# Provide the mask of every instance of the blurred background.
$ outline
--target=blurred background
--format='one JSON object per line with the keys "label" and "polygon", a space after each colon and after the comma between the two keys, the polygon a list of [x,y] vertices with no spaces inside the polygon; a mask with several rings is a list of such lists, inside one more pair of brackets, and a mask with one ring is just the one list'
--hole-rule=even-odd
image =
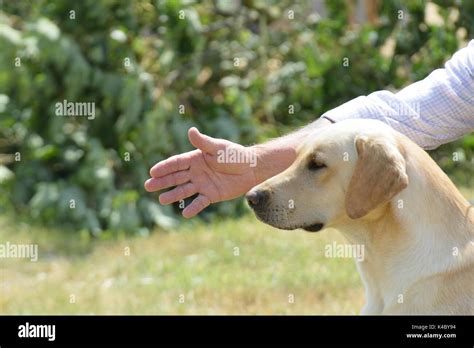
{"label": "blurred background", "polygon": [[[214,205],[194,220],[184,223],[178,206],[159,206],[156,194],[145,193],[143,186],[151,166],[164,158],[192,149],[187,139],[187,128],[195,125],[204,133],[247,145],[282,135],[309,123],[327,111],[355,97],[381,89],[396,90],[425,77],[474,37],[474,0],[389,0],[274,1],[266,0],[134,0],[36,0],[4,0],[0,2],[0,242],[34,243],[39,246],[39,262],[14,259],[0,259],[0,313],[357,313],[363,303],[363,291],[352,260],[324,258],[324,244],[344,241],[334,230],[315,235],[274,230],[254,220],[241,199]],[[429,152],[467,198],[474,198],[474,134]],[[95,117],[56,117],[56,103],[66,101],[95,104]]]}

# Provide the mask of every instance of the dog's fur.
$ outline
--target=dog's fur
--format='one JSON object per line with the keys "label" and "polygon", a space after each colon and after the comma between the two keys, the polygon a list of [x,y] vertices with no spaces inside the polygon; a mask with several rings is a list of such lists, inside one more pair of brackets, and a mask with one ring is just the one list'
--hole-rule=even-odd
{"label": "dog's fur", "polygon": [[382,122],[371,120],[347,120],[317,130],[299,147],[296,161],[287,170],[252,189],[247,195],[265,192],[265,201],[253,206],[257,216],[264,222],[281,229],[294,229],[301,228],[313,231],[323,228],[334,228],[340,231],[350,243],[364,245],[365,253],[364,261],[356,262],[366,290],[366,304],[362,310],[363,314],[474,314],[474,207],[469,205],[449,179],[429,156],[417,145]]}

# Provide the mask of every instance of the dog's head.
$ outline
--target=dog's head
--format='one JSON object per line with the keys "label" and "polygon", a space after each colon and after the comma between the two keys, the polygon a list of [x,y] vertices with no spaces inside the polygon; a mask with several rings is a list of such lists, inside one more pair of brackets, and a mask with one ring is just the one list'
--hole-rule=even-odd
{"label": "dog's head", "polygon": [[299,149],[296,161],[287,170],[255,187],[247,193],[246,198],[260,220],[280,229],[295,229],[300,228],[310,231],[319,231],[325,226],[342,217],[353,219],[362,219],[378,208],[383,206],[408,185],[405,159],[395,137],[395,131],[381,122],[370,120],[348,120],[319,129],[309,136]]}

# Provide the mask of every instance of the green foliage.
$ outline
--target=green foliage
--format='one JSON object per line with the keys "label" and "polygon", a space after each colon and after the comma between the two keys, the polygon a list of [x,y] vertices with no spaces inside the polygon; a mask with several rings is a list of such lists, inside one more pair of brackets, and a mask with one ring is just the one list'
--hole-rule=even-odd
{"label": "green foliage", "polygon": [[[385,88],[398,88],[420,79],[439,66],[473,33],[472,1],[437,1],[445,25],[439,26],[425,21],[425,1],[382,1],[380,23],[374,26],[365,25],[355,28],[349,27],[348,12],[344,1],[327,1],[327,18],[311,13],[310,2],[244,1],[240,2],[216,1],[87,0],[73,2],[65,0],[7,2],[0,15],[0,153],[21,155],[19,162],[12,156],[1,156],[0,169],[1,206],[10,205],[40,221],[74,227],[98,234],[103,231],[144,233],[155,224],[167,229],[175,225],[177,208],[163,207],[156,203],[156,196],[145,193],[142,187],[151,165],[171,155],[192,149],[186,138],[187,129],[194,125],[213,136],[247,144],[282,134],[310,122],[326,111],[352,98]],[[433,154],[459,184],[472,185],[473,135],[442,148]],[[55,116],[56,103],[64,101],[95,102],[95,118]],[[240,202],[227,202],[211,208],[206,214],[236,215],[243,211]],[[460,161],[454,163],[451,159],[453,151],[460,153]],[[348,68],[341,63],[347,56],[351,60]],[[287,19],[290,8],[294,12],[295,20]],[[295,114],[288,113],[288,105],[294,105]],[[398,18],[398,11],[404,11],[403,21]],[[72,198],[76,209],[70,209]]]}

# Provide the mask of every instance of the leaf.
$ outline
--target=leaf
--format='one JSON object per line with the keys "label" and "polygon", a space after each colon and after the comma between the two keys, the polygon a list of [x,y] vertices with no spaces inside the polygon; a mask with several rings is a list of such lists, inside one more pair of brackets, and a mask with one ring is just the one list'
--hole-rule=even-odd
{"label": "leaf", "polygon": [[0,184],[3,184],[13,179],[14,177],[14,173],[9,169],[6,166],[0,165]]}

